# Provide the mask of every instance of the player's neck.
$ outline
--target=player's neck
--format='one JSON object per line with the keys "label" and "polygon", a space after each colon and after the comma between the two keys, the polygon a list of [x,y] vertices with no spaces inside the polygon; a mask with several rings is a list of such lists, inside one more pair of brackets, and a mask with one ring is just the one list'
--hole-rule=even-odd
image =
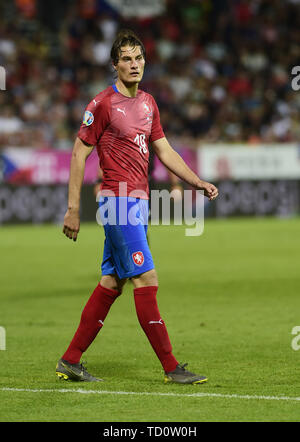
{"label": "player's neck", "polygon": [[116,86],[119,92],[123,95],[127,97],[133,98],[136,97],[138,89],[138,83],[135,83],[131,85],[127,85],[120,80],[118,79],[116,82]]}

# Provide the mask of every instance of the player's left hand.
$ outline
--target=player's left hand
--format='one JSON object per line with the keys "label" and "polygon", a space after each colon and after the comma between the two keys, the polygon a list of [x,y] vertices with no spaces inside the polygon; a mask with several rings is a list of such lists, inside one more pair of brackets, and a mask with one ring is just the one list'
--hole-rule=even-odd
{"label": "player's left hand", "polygon": [[210,202],[211,201],[217,198],[218,194],[218,190],[217,187],[210,183],[203,181],[202,180],[201,186],[198,187],[202,190],[204,190],[204,195],[209,198]]}

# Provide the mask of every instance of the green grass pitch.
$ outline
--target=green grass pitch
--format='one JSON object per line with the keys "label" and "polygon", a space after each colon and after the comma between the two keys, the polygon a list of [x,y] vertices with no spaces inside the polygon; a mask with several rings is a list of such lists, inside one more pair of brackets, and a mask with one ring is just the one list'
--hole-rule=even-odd
{"label": "green grass pitch", "polygon": [[[1,267],[0,276],[0,325],[6,329],[6,350],[0,350],[0,421],[83,421],[114,422],[190,422],[213,421],[300,421],[300,352],[292,349],[292,329],[300,324],[300,221],[296,218],[287,220],[261,219],[206,220],[203,236],[190,237],[184,236],[184,226],[150,226],[150,243],[160,282],[158,297],[160,312],[167,325],[175,356],[192,371],[207,375],[209,380],[205,385],[164,385],[162,369],[138,323],[135,310],[131,283],[127,285],[122,296],[114,304],[99,335],[83,357],[90,373],[105,379],[104,383],[74,383],[59,381],[55,375],[55,364],[68,345],[78,324],[83,307],[99,279],[104,230],[96,224],[83,224],[76,244],[63,236],[60,226],[13,226],[0,228]],[[94,391],[90,395],[68,390]]]}

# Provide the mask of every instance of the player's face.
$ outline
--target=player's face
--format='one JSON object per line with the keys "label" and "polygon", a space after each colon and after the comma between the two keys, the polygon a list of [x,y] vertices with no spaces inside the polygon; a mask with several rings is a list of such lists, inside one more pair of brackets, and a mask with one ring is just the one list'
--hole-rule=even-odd
{"label": "player's face", "polygon": [[118,74],[118,78],[125,84],[132,85],[130,84],[139,83],[142,79],[144,70],[145,62],[140,46],[133,47],[129,46],[125,46],[121,48],[121,54],[118,61],[117,65],[115,65],[116,70]]}

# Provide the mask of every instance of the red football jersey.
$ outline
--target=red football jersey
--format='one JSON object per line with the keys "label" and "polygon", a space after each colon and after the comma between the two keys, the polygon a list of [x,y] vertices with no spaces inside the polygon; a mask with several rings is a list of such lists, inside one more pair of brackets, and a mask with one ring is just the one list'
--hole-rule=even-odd
{"label": "red football jersey", "polygon": [[[91,145],[96,146],[99,158],[99,163],[103,172],[102,195],[110,195],[112,190],[115,196],[133,196],[143,198],[149,198],[148,175],[149,153],[149,143],[159,139],[165,136],[161,126],[158,108],[153,96],[139,89],[135,98],[127,97],[120,93],[115,85],[107,88],[95,97],[86,108],[82,124],[78,133],[79,138]],[[127,183],[119,190],[120,182]]]}

